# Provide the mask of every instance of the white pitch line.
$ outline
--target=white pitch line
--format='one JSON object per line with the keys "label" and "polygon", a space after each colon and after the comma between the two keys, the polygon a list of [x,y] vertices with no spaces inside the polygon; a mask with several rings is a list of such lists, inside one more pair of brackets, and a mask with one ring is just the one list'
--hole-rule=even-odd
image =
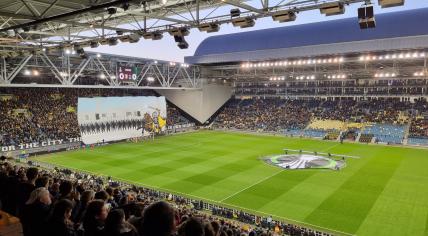
{"label": "white pitch line", "polygon": [[254,186],[261,183],[262,182],[270,178],[271,178],[285,170],[286,169],[281,169],[281,170],[275,173],[274,174],[264,178],[245,188],[243,188],[243,189],[236,192],[219,201],[219,202],[223,202],[228,199]]}

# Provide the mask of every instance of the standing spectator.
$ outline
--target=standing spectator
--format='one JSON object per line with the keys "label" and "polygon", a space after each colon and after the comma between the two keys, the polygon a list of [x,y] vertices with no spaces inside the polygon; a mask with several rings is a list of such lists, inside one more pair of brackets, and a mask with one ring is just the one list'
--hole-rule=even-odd
{"label": "standing spectator", "polygon": [[45,187],[41,187],[32,191],[28,200],[21,213],[22,216],[21,219],[23,225],[24,235],[27,236],[34,236],[43,235],[47,226],[47,222],[50,211],[51,200],[49,191]]}
{"label": "standing spectator", "polygon": [[25,205],[25,204],[29,198],[32,191],[36,188],[35,186],[35,182],[38,176],[38,169],[33,167],[28,169],[27,168],[26,175],[27,181],[23,182],[18,185],[17,194],[17,204],[18,216],[22,215],[20,213]]}

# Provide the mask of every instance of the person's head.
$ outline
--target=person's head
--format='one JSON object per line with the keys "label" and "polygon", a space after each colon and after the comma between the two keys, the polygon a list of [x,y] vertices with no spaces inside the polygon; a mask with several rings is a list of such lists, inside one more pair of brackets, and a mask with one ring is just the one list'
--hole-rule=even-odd
{"label": "person's head", "polygon": [[73,184],[69,181],[64,181],[60,184],[59,188],[59,192],[61,196],[67,196],[71,193],[73,188]]}
{"label": "person's head", "polygon": [[51,179],[47,176],[44,176],[37,178],[35,182],[35,184],[36,188],[41,187],[43,187],[48,188],[49,186],[49,179]]}
{"label": "person's head", "polygon": [[42,203],[46,205],[50,205],[51,204],[51,200],[49,191],[45,188],[43,187],[39,187],[31,192],[30,196],[26,203],[28,205],[36,203]]}
{"label": "person's head", "polygon": [[96,193],[92,190],[87,190],[83,192],[81,196],[81,202],[85,204],[89,204],[90,201],[94,200],[95,194]]}
{"label": "person's head", "polygon": [[109,212],[107,217],[105,223],[107,229],[116,229],[125,222],[125,214],[123,210],[121,209],[116,209]]}
{"label": "person's head", "polygon": [[89,227],[94,226],[96,222],[102,222],[102,223],[106,220],[108,213],[108,208],[104,201],[100,200],[93,200],[87,206],[83,221],[84,227],[85,228]]}
{"label": "person's head", "polygon": [[34,167],[32,167],[27,169],[26,174],[27,180],[31,182],[36,180],[38,176],[38,169]]}
{"label": "person's head", "polygon": [[213,227],[211,223],[209,222],[204,222],[204,228],[205,236],[215,236],[217,235],[216,232]]}
{"label": "person's head", "polygon": [[161,201],[154,203],[150,205],[144,210],[143,214],[143,218],[140,227],[140,232],[142,236],[170,236],[175,230],[176,223],[175,220],[175,211],[168,203]]}
{"label": "person's head", "polygon": [[109,198],[109,194],[106,191],[102,190],[96,193],[95,194],[95,199],[105,201],[103,202],[107,202]]}
{"label": "person's head", "polygon": [[136,217],[142,217],[145,206],[144,203],[140,202],[136,202],[131,205],[131,211],[130,213]]}
{"label": "person's head", "polygon": [[66,199],[61,199],[54,204],[54,206],[51,218],[52,219],[56,221],[63,220],[69,220],[71,216],[71,213],[73,208],[73,204],[70,200]]}
{"label": "person's head", "polygon": [[179,235],[182,236],[204,236],[205,234],[204,225],[200,219],[194,217],[190,217],[186,222],[184,222],[179,230]]}
{"label": "person's head", "polygon": [[215,221],[212,221],[211,224],[214,231],[215,235],[219,235],[220,227],[220,226],[219,222]]}

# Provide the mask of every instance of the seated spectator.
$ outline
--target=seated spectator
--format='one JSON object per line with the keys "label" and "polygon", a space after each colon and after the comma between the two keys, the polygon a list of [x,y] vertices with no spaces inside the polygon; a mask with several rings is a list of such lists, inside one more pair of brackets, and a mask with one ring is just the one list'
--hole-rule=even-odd
{"label": "seated spectator", "polygon": [[74,223],[70,220],[71,214],[73,207],[73,203],[67,199],[63,199],[56,202],[54,206],[52,215],[49,221],[49,226],[46,231],[48,232],[47,236],[76,236],[76,232],[74,229]]}
{"label": "seated spectator", "polygon": [[103,236],[136,236],[138,235],[137,231],[135,227],[129,223],[125,221],[125,214],[123,210],[121,209],[116,209],[111,211],[110,211],[106,220],[104,229],[103,230]]}

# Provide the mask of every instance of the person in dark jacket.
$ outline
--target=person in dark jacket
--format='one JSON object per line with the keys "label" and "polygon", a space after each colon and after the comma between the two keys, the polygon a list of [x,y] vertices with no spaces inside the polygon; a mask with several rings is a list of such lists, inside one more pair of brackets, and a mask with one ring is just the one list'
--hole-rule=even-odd
{"label": "person in dark jacket", "polygon": [[105,224],[105,221],[107,217],[109,209],[108,208],[104,201],[100,200],[92,200],[88,205],[86,209],[86,211],[83,218],[83,225],[84,236],[97,236],[101,235],[103,229]]}
{"label": "person in dark jacket", "polygon": [[17,195],[16,193],[17,201],[17,215],[21,217],[21,212],[30,196],[31,192],[35,189],[36,189],[35,184],[35,182],[38,177],[38,169],[33,167],[27,169],[26,174],[26,181],[20,183],[17,188]]}
{"label": "person in dark jacket", "polygon": [[49,226],[47,230],[47,236],[76,236],[76,232],[74,229],[74,223],[70,220],[71,214],[73,208],[73,204],[70,200],[66,199],[62,199],[57,201],[54,206],[53,212],[50,218],[49,222]]}
{"label": "person in dark jacket", "polygon": [[136,230],[134,226],[129,223],[125,221],[125,214],[123,210],[121,209],[117,209],[110,211],[106,220],[105,226],[103,230],[103,235],[106,236],[138,236],[137,230]]}
{"label": "person in dark jacket", "polygon": [[51,200],[49,191],[45,187],[40,187],[31,192],[30,197],[23,208],[21,214],[21,219],[23,227],[24,235],[27,236],[34,236],[43,235],[46,229],[48,219],[50,211]]}

